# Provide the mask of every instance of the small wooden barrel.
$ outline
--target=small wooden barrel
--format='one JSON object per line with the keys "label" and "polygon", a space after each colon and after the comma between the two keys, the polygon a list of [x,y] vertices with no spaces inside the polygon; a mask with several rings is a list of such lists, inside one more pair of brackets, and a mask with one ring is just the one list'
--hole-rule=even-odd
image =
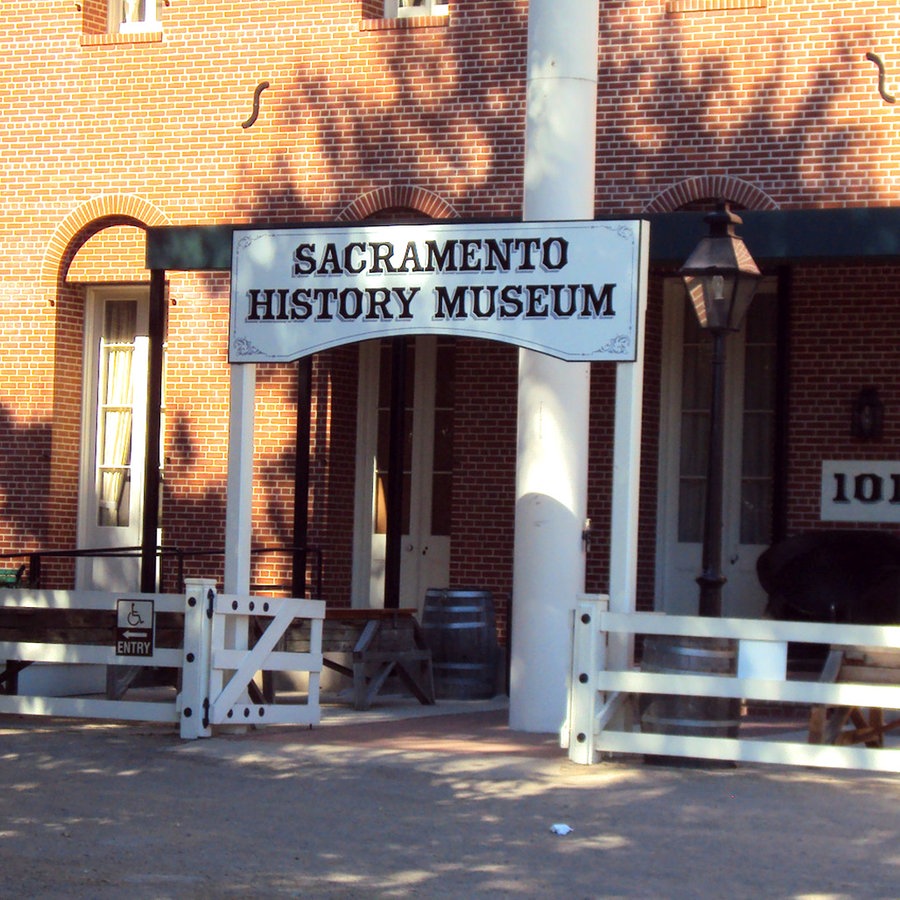
{"label": "small wooden barrel", "polygon": [[426,591],[422,620],[422,629],[431,652],[436,696],[445,699],[484,699],[493,697],[496,692],[496,673],[499,651],[492,594],[488,591],[471,589],[432,589]]}

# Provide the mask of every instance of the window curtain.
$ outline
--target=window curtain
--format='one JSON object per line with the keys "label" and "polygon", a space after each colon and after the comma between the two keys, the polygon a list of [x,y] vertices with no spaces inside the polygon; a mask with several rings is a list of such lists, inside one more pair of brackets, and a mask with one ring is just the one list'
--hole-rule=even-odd
{"label": "window curtain", "polygon": [[104,525],[127,525],[128,513],[126,494],[131,455],[133,386],[132,374],[136,320],[136,304],[132,301],[108,301],[105,312],[105,325],[101,355],[99,423],[98,434],[99,524]]}

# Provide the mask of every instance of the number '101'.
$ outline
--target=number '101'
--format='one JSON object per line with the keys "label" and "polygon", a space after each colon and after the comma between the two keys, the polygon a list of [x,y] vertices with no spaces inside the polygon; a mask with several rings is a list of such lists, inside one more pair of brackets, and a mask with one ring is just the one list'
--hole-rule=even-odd
{"label": "number '101'", "polygon": [[848,478],[846,473],[834,473],[836,491],[832,502],[839,503],[848,503],[854,500],[861,503],[877,503],[886,501],[893,504],[900,504],[900,473],[894,473],[887,479],[873,473],[864,473]]}

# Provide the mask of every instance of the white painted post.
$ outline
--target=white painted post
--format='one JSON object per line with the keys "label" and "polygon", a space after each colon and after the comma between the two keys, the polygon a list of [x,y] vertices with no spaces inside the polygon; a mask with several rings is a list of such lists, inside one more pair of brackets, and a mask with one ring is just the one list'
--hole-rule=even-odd
{"label": "white painted post", "polygon": [[[630,613],[636,610],[636,594],[642,425],[644,374],[645,323],[647,302],[646,262],[649,252],[649,229],[643,228],[642,237],[636,344],[636,358],[634,362],[616,364],[616,401],[614,427],[613,482],[610,544],[610,608],[613,612]],[[632,664],[633,657],[633,635],[611,634],[609,641],[610,666],[623,670]]]}
{"label": "white painted post", "polygon": [[[522,349],[519,362],[518,445],[510,687],[510,724],[514,729],[536,732],[558,732],[566,716],[570,641],[569,620],[577,595],[583,591],[585,558],[582,537],[586,515],[590,365],[565,362]],[[530,0],[529,21],[524,202],[524,220],[591,220],[594,213],[594,153],[596,116],[599,0]]]}
{"label": "white painted post", "polygon": [[209,614],[215,597],[215,581],[196,579],[186,581],[182,674],[182,684],[180,700],[180,734],[185,740],[211,736],[209,720],[210,675],[211,651],[210,645],[211,627],[211,618]]}
{"label": "white painted post", "polygon": [[[231,364],[230,369],[230,405],[224,579],[224,593],[246,595],[250,594],[251,560],[254,436],[256,368],[255,364]],[[228,646],[235,649],[247,649],[249,641],[249,618],[235,616],[228,619],[225,637]],[[218,670],[212,673],[211,690],[217,694],[222,688],[228,674]]]}
{"label": "white painted post", "polygon": [[738,643],[737,678],[755,678],[782,681],[786,679],[788,641],[758,641],[741,639]]}
{"label": "white painted post", "polygon": [[599,696],[596,685],[598,672],[606,667],[606,647],[604,636],[599,633],[599,613],[608,610],[608,598],[584,595],[579,600],[574,612],[572,665],[570,689],[569,733],[568,747],[570,760],[582,764],[591,764],[595,762],[595,739]]}
{"label": "white painted post", "polygon": [[230,399],[225,537],[224,593],[248,594],[250,583],[250,556],[252,529],[253,467],[254,445],[255,383],[256,366],[252,364],[231,364],[230,369]]}

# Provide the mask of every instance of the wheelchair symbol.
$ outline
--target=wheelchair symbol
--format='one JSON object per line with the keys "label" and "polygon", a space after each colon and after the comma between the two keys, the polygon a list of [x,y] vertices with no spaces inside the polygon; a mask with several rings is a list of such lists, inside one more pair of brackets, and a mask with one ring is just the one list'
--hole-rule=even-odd
{"label": "wheelchair symbol", "polygon": [[127,621],[128,625],[133,627],[136,626],[143,625],[144,621],[142,617],[135,607],[135,603],[131,602],[131,608],[127,615]]}

